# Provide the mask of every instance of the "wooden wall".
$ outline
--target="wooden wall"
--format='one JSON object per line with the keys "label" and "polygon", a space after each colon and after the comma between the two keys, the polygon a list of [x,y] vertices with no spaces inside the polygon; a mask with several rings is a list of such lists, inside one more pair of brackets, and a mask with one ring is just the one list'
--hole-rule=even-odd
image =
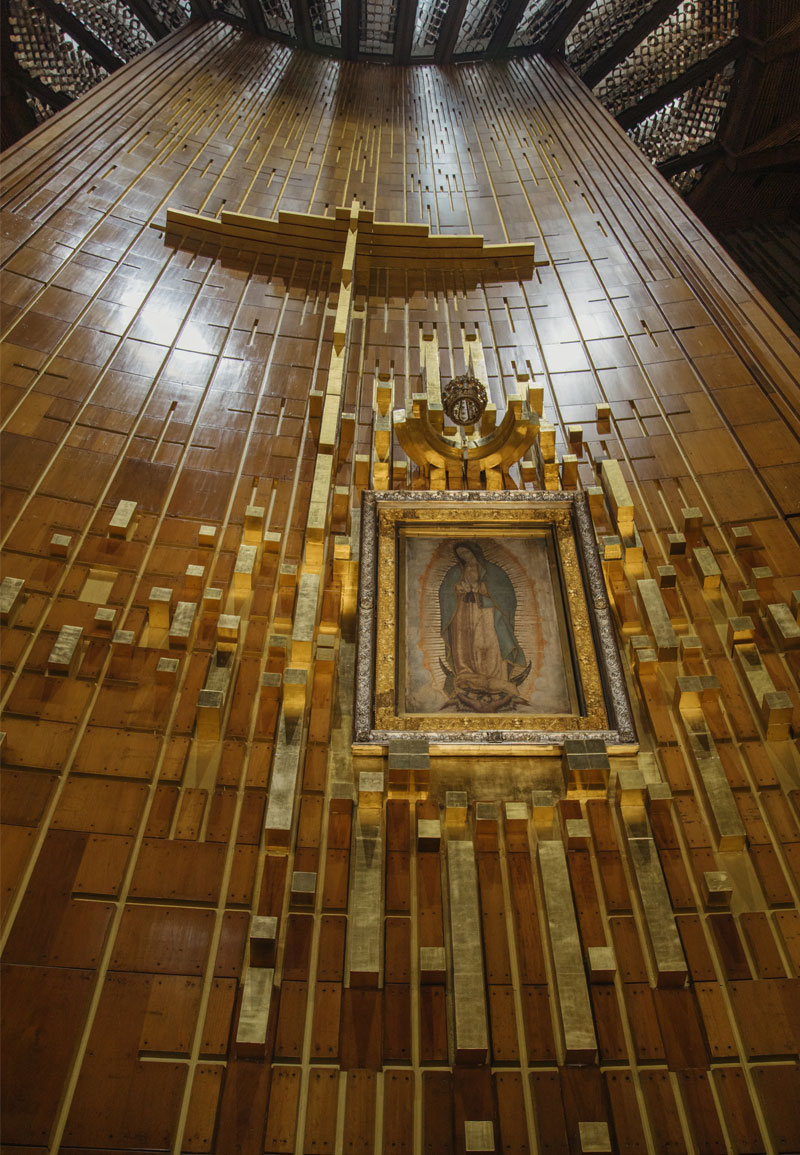
{"label": "wooden wall", "polygon": [[[613,1151],[798,1152],[800,925],[800,663],[793,636],[770,628],[769,604],[792,606],[800,585],[800,350],[789,332],[565,67],[536,59],[444,69],[365,66],[306,56],[217,24],[182,29],[6,153],[3,181],[3,577],[25,580],[2,626],[5,1151],[426,1152],[581,1152],[581,1123],[606,1123]],[[336,661],[313,662],[297,735],[300,759],[287,846],[269,845],[263,829],[285,718],[262,676],[283,671],[304,547],[318,432],[308,394],[326,389],[339,273],[326,262],[167,239],[165,210],[330,213],[356,199],[378,218],[537,244],[534,279],[472,283],[460,272],[358,270],[342,409],[356,415],[353,445],[340,454],[335,480],[358,506],[354,456],[371,454],[376,372],[393,374],[396,406],[419,387],[421,331],[436,327],[444,373],[463,370],[463,333],[480,333],[492,396],[500,408],[524,371],[541,385],[561,456],[570,424],[583,427],[578,484],[596,486],[601,457],[621,460],[644,553],[607,569],[641,737],[639,758],[613,759],[611,797],[565,796],[533,822],[530,792],[559,782],[558,759],[433,759],[429,783],[357,807],[358,771],[385,766],[350,758],[352,565],[333,559],[332,535],[348,536],[347,514],[329,522],[316,633],[334,638]],[[541,866],[543,842],[564,846],[579,948],[613,947],[616,977],[586,970],[597,1061],[565,1063],[559,982]],[[459,974],[420,970],[420,947],[453,949],[450,904],[455,842],[472,848],[482,933],[474,942],[490,1027],[486,1056],[455,1062],[454,1011]],[[646,825],[689,972],[685,986],[661,987],[651,947],[658,925],[640,889],[629,806]],[[277,918],[276,959],[263,1045],[236,1045],[243,986],[252,979],[251,918]],[[681,643],[678,658],[634,669],[630,640],[652,630],[637,582],[670,565],[660,596]],[[240,622],[221,720],[198,721],[198,696],[217,660],[218,623],[206,590]],[[744,826],[742,845],[722,849],[699,733]],[[150,596],[154,586],[198,607],[189,638],[170,637]],[[362,987],[347,982],[354,935],[380,940],[380,972]],[[236,576],[250,505],[264,509],[253,570]],[[704,876],[724,870],[733,883],[730,911],[707,902]],[[66,671],[51,654],[63,625],[83,629]],[[378,854],[377,887],[366,910],[360,899],[366,846]],[[754,688],[735,643],[750,643],[766,681]],[[442,820],[441,844],[417,843],[418,820]],[[449,790],[467,792],[466,819],[444,812]],[[485,1148],[465,1124],[490,1121],[495,1147]],[[635,772],[626,806],[613,786],[619,771]],[[121,533],[110,522],[124,500],[137,506]],[[524,803],[511,822],[480,803]],[[317,875],[311,901],[296,888],[295,872]],[[616,531],[609,508],[596,511],[599,537]],[[568,837],[566,820],[589,819],[588,835]],[[678,677],[706,677],[696,702]]]}

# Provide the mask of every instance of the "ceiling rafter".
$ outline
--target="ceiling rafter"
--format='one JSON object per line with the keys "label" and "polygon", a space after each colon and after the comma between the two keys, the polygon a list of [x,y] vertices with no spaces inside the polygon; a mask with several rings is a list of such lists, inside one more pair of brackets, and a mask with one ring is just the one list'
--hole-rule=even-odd
{"label": "ceiling rafter", "polygon": [[76,17],[62,4],[54,0],[37,0],[38,7],[83,49],[93,59],[95,63],[110,73],[122,67],[125,61],[99,39]]}
{"label": "ceiling rafter", "polygon": [[352,59],[358,57],[360,36],[360,0],[341,0],[342,23],[341,28],[341,44],[344,55]]}
{"label": "ceiling rafter", "polygon": [[467,0],[451,0],[441,25],[434,55],[434,61],[438,64],[445,64],[451,61],[466,10],[467,6]]}
{"label": "ceiling rafter", "polygon": [[555,53],[563,53],[565,42],[569,34],[592,5],[593,0],[569,0],[562,14],[542,40],[539,49],[544,55]]}
{"label": "ceiling rafter", "polygon": [[259,0],[242,0],[242,5],[253,31],[260,35],[268,35],[268,30],[261,5]]}
{"label": "ceiling rafter", "polygon": [[580,74],[581,78],[588,87],[592,88],[620,63],[644,40],[646,36],[674,13],[682,0],[657,0],[652,8],[644,14],[625,32],[595,61]]}
{"label": "ceiling rafter", "polygon": [[528,0],[511,0],[492,36],[487,49],[487,55],[493,56],[506,50],[521,21],[527,7]]}
{"label": "ceiling rafter", "polygon": [[686,171],[697,166],[706,164],[723,155],[723,150],[716,141],[702,146],[688,153],[660,162],[656,165],[657,170],[666,178]]}
{"label": "ceiling rafter", "polygon": [[156,41],[162,39],[169,34],[170,29],[165,25],[147,0],[124,0],[127,6]]}
{"label": "ceiling rafter", "polygon": [[406,64],[410,61],[413,42],[413,38],[418,5],[418,0],[397,0],[397,16],[393,57],[394,64]]}
{"label": "ceiling rafter", "polygon": [[291,0],[291,4],[297,40],[300,47],[312,49],[315,45],[308,0]]}
{"label": "ceiling rafter", "polygon": [[735,38],[729,43],[709,54],[709,56],[686,69],[678,78],[663,85],[651,94],[641,98],[634,105],[618,114],[616,118],[619,124],[626,130],[631,128],[662,108],[674,99],[723,69],[729,62],[738,58],[744,51],[743,41],[739,38]]}

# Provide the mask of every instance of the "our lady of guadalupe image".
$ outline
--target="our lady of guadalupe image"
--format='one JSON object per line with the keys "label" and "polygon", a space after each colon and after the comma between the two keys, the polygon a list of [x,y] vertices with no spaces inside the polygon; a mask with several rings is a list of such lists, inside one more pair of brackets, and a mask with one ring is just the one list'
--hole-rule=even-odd
{"label": "our lady of guadalupe image", "polygon": [[404,549],[404,593],[400,632],[404,656],[401,678],[401,709],[408,713],[464,715],[564,714],[572,711],[568,664],[559,624],[560,618],[545,536],[532,535],[500,538],[489,534],[465,536],[408,535]]}
{"label": "our lady of guadalupe image", "polygon": [[487,560],[477,541],[457,541],[453,547],[454,563],[444,576],[438,591],[442,634],[445,644],[445,658],[439,660],[445,675],[444,687],[449,699],[444,707],[486,713],[498,712],[527,705],[517,689],[530,673],[531,666],[515,634],[516,596],[511,580],[501,567]]}

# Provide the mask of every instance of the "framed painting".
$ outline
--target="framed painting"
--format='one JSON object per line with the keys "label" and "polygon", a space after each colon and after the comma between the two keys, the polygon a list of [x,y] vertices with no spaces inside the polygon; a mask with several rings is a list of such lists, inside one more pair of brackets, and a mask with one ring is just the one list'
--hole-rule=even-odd
{"label": "framed painting", "polygon": [[426,739],[434,753],[495,747],[506,753],[550,753],[570,738],[601,739],[611,751],[630,752],[638,746],[592,523],[583,494],[559,492],[412,491],[368,492],[363,495],[354,720],[354,752],[388,746],[388,741]]}

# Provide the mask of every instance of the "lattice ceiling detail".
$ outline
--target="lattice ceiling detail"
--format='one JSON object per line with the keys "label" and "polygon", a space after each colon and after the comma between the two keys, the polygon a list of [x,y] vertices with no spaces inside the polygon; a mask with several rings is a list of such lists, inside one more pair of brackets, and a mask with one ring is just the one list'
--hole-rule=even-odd
{"label": "lattice ceiling detail", "polygon": [[509,6],[510,0],[468,0],[455,50],[456,55],[486,52],[494,34]]}
{"label": "lattice ceiling detail", "polygon": [[[714,138],[731,85],[731,67],[668,102],[659,89],[674,83],[737,37],[739,0],[675,0],[674,10],[652,28],[664,8],[664,0],[589,0],[587,7],[567,0],[465,0],[461,9],[453,0],[415,0],[413,28],[410,11],[397,0],[206,0],[193,10],[191,0],[57,0],[39,4],[34,0],[8,0],[11,44],[21,69],[46,88],[24,93],[38,120],[50,114],[47,89],[74,99],[90,89],[119,62],[129,60],[154,43],[154,37],[178,28],[203,7],[218,17],[258,31],[252,21],[287,40],[340,54],[343,48],[365,58],[414,62],[465,58],[540,49],[549,37],[560,40],[565,59],[580,74],[585,73],[606,58],[610,69],[594,86],[595,93],[614,115],[634,113],[637,102],[654,94],[662,106],[631,130],[632,137],[655,163],[686,155]],[[631,29],[651,13],[650,31],[612,67],[609,56],[621,35],[631,39]],[[699,166],[670,178],[683,192],[700,178]],[[88,32],[87,38],[77,29],[58,16],[64,10]],[[343,9],[349,21],[348,44],[343,46]],[[565,10],[574,14],[572,30],[565,28]],[[304,28],[295,24],[303,12]]]}
{"label": "lattice ceiling detail", "polygon": [[595,0],[567,37],[565,48],[565,59],[579,73],[598,60],[618,37],[627,32],[637,21],[654,7],[658,0]]}
{"label": "lattice ceiling detail", "polygon": [[107,75],[106,69],[99,65],[70,37],[59,28],[29,0],[9,0],[9,20],[14,53],[19,64],[35,78],[56,92],[75,98],[88,91]]}
{"label": "lattice ceiling detail", "polygon": [[657,91],[661,86],[678,78],[690,67],[704,60],[713,52],[728,44],[736,36],[738,19],[738,0],[682,0],[675,12],[658,26],[629,56],[612,70],[594,89],[596,95],[614,115],[632,106],[643,97]]}
{"label": "lattice ceiling detail", "polygon": [[372,55],[393,55],[397,21],[397,0],[360,0],[360,29],[359,52]]}
{"label": "lattice ceiling detail", "polygon": [[721,116],[727,102],[733,74],[733,66],[729,65],[715,76],[678,97],[634,127],[630,133],[631,137],[653,163],[661,163],[691,152],[714,141]]}
{"label": "lattice ceiling detail", "polygon": [[543,39],[556,22],[561,11],[561,7],[556,0],[529,0],[518,26],[511,39],[511,47],[532,47]]}

